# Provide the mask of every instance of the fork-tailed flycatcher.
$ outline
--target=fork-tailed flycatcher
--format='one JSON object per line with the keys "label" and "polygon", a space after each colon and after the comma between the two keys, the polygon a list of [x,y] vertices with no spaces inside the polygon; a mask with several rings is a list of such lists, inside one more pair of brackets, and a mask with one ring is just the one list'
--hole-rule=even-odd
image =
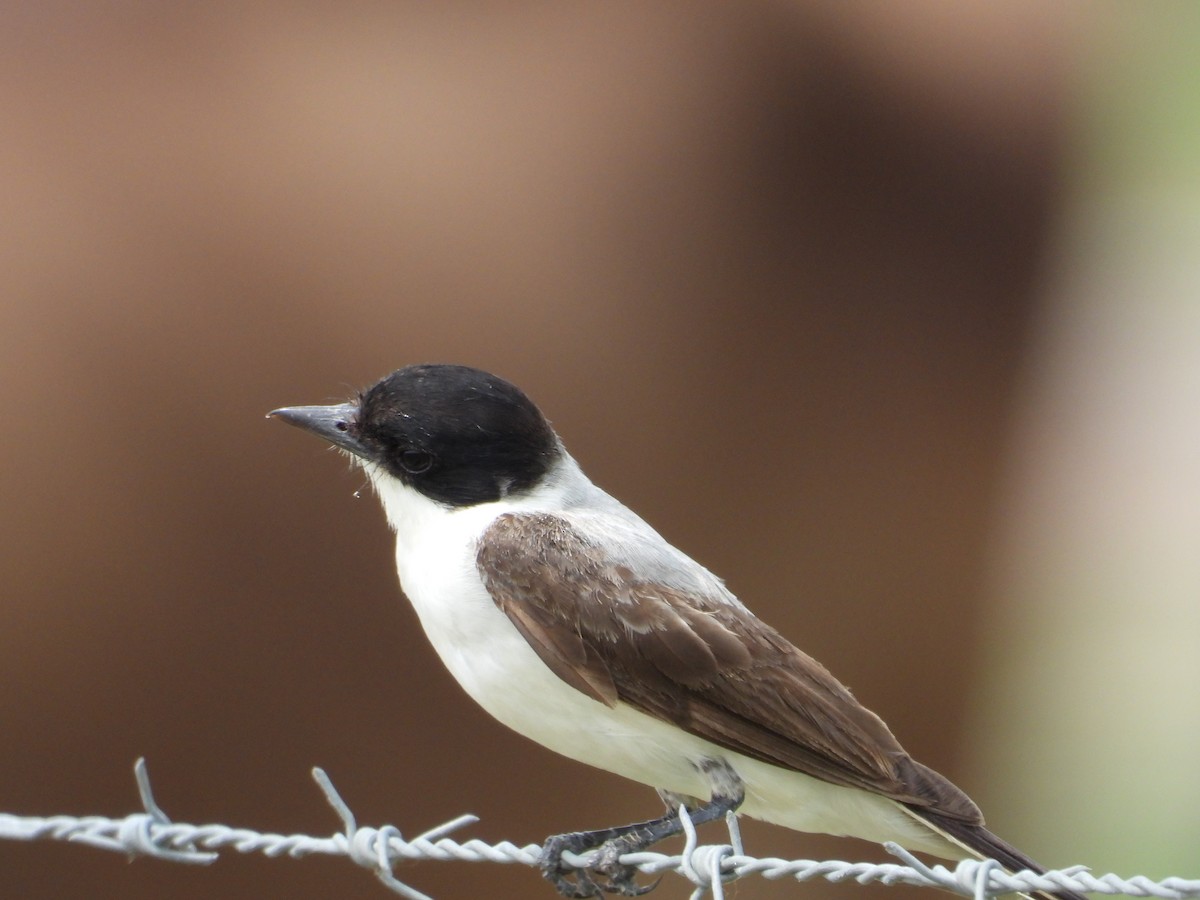
{"label": "fork-tailed flycatcher", "polygon": [[[748,611],[718,578],[663,539],[648,524],[588,479],[536,406],[515,386],[483,371],[456,365],[415,365],[395,371],[345,405],[282,408],[269,414],[318,435],[346,452],[368,477],[395,533],[399,580],[441,660],[470,696],[502,723],[558,753],[657,788],[670,809],[659,819],[618,828],[556,836],[545,843],[542,872],[568,897],[644,892],[618,858],[681,829],[673,809],[686,802],[694,822],[710,821],[732,810],[797,830],[888,841],[945,858],[990,857],[1014,871],[1038,866],[987,830],[977,806],[947,779],[909,757],[880,718],[865,708],[826,669]],[[599,862],[588,871],[569,872],[560,854],[600,849]]]}

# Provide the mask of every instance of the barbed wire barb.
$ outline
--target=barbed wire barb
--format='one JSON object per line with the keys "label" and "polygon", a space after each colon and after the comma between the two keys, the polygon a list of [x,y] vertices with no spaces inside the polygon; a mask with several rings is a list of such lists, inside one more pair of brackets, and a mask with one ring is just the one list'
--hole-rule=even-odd
{"label": "barbed wire barb", "polygon": [[[217,824],[195,825],[173,822],[155,799],[144,759],[137,759],[133,770],[143,811],[115,819],[98,816],[18,816],[0,812],[0,840],[54,840],[81,843],[107,851],[189,864],[211,864],[222,850],[297,858],[314,854],[343,856],[373,873],[388,890],[409,900],[433,899],[394,876],[395,863],[410,860],[486,862],[537,866],[543,850],[538,844],[518,846],[506,840],[492,845],[474,838],[459,843],[448,835],[480,820],[474,815],[461,815],[407,840],[396,826],[359,826],[352,810],[323,769],[313,769],[312,776],[341,825],[341,831],[326,837],[275,834]],[[800,882],[821,878],[834,884],[851,879],[859,883],[903,884],[942,888],[974,900],[985,900],[1007,892],[1069,891],[1178,900],[1200,897],[1200,880],[1171,877],[1158,881],[1142,876],[1093,875],[1084,865],[1042,873],[1005,871],[995,860],[966,860],[953,867],[927,864],[894,843],[883,845],[901,863],[858,863],[750,857],[746,854],[735,814],[727,814],[728,844],[702,844],[687,809],[681,805],[679,813],[686,843],[677,856],[648,851],[624,854],[619,861],[649,875],[674,872],[693,884],[692,900],[711,894],[714,900],[725,900],[724,884],[754,874],[773,880],[787,878]],[[595,861],[595,853],[562,855],[564,864],[584,868]]]}

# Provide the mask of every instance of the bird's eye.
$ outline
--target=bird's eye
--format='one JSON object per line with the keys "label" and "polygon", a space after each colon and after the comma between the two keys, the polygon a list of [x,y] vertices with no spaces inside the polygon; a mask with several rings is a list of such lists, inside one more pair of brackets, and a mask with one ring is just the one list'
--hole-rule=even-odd
{"label": "bird's eye", "polygon": [[426,473],[433,467],[435,459],[433,454],[423,450],[415,449],[405,449],[400,455],[400,464],[408,473],[416,475]]}

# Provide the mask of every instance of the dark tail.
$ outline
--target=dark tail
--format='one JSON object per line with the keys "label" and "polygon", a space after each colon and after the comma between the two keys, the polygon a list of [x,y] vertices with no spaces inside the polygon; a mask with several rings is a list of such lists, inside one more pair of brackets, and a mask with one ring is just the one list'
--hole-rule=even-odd
{"label": "dark tail", "polygon": [[[924,808],[908,806],[912,812],[950,840],[980,858],[994,859],[1011,872],[1027,869],[1043,874],[1046,869],[980,825],[944,816]],[[1029,895],[1040,900],[1089,900],[1086,896],[1077,892],[1064,890],[1055,892],[1033,891]]]}

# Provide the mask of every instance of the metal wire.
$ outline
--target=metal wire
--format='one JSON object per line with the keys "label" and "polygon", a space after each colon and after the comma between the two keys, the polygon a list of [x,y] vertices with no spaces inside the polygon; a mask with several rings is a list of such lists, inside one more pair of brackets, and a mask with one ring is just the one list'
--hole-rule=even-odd
{"label": "metal wire", "polygon": [[[314,854],[342,856],[373,872],[389,890],[409,900],[431,900],[427,895],[395,878],[393,866],[403,860],[435,860],[539,865],[540,845],[488,844],[475,839],[459,842],[446,836],[479,820],[465,814],[407,840],[395,826],[358,826],[352,811],[322,769],[313,769],[313,777],[343,825],[341,832],[325,837],[274,834],[216,824],[198,826],[172,822],[155,801],[144,760],[138,759],[134,769],[143,811],[117,819],[97,816],[24,817],[0,813],[0,839],[73,841],[132,856],[150,856],[179,863],[210,864],[222,850],[297,858]],[[624,854],[620,861],[648,874],[676,872],[694,885],[692,900],[711,894],[715,900],[724,900],[723,884],[753,874],[769,879],[845,881],[937,887],[979,900],[1014,891],[1074,891],[1175,899],[1200,897],[1200,879],[1093,876],[1083,865],[1039,874],[1028,872],[1009,873],[992,860],[966,860],[951,868],[927,865],[893,843],[883,846],[902,862],[879,864],[750,857],[745,854],[735,815],[728,815],[729,844],[701,845],[686,808],[679,809],[686,842],[680,855],[645,852]],[[591,855],[563,854],[567,866],[587,867]]]}

